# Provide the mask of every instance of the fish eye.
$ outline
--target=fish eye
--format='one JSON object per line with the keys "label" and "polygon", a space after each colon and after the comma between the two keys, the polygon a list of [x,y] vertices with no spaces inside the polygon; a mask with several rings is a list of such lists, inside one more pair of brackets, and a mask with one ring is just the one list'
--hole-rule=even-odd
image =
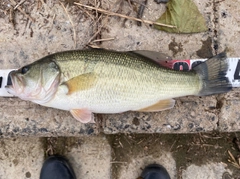
{"label": "fish eye", "polygon": [[21,74],[25,74],[29,71],[29,67],[27,66],[23,67],[21,70]]}

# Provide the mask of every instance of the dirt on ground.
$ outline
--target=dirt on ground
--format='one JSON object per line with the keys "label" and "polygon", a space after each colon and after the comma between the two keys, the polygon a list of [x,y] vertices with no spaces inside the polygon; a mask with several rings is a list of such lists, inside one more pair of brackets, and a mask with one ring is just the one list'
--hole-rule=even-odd
{"label": "dirt on ground", "polygon": [[[157,158],[161,150],[167,151],[171,152],[176,162],[177,174],[178,178],[180,178],[182,170],[186,169],[187,166],[194,164],[200,166],[209,162],[222,162],[226,164],[230,169],[234,171],[232,177],[237,178],[240,176],[240,170],[235,166],[229,163],[229,160],[232,161],[234,160],[229,156],[229,151],[234,156],[239,163],[240,151],[239,141],[238,137],[240,133],[222,133],[212,132],[214,133],[200,134],[182,134],[176,135],[170,134],[134,135],[114,135],[108,136],[113,148],[113,157],[116,161],[127,162],[141,155],[152,155]],[[116,175],[117,177],[119,167],[121,167],[122,163],[117,163],[113,165],[113,176]]]}
{"label": "dirt on ground", "polygon": [[[112,148],[112,178],[118,179],[123,166],[139,157],[145,157],[150,156],[157,159],[162,153],[162,151],[167,151],[171,153],[176,162],[177,176],[180,179],[182,175],[182,171],[192,164],[199,166],[206,164],[210,162],[222,163],[229,169],[233,171],[232,178],[238,179],[240,175],[240,133],[223,133],[214,132],[210,133],[188,134],[126,134],[108,135],[106,136]],[[42,138],[42,140],[45,145],[46,155],[58,154],[63,155],[74,147],[81,146],[81,139],[72,137],[73,138],[67,138],[61,137],[59,138]],[[142,166],[139,165],[139,168],[131,168],[128,170],[142,170]]]}

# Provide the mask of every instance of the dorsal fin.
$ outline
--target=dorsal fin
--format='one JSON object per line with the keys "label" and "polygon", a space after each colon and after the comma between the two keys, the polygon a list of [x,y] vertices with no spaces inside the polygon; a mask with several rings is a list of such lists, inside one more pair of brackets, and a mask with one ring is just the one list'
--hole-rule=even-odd
{"label": "dorsal fin", "polygon": [[159,52],[144,50],[135,50],[137,51],[133,51],[131,52],[148,58],[158,63],[162,62],[163,61],[168,61],[173,59],[169,56],[163,53]]}

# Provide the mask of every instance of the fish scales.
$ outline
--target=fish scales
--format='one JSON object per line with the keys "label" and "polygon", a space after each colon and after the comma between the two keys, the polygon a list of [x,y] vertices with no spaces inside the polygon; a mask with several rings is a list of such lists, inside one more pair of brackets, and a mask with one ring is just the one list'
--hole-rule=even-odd
{"label": "fish scales", "polygon": [[125,86],[135,81],[138,83],[136,88],[145,88],[146,86],[153,85],[160,94],[162,89],[163,92],[167,91],[188,90],[193,91],[192,94],[196,94],[200,89],[199,78],[195,72],[183,72],[175,71],[161,67],[157,64],[149,59],[144,58],[131,53],[117,52],[107,51],[107,53],[103,51],[99,50],[92,50],[90,51],[79,51],[60,54],[57,54],[55,58],[60,67],[63,74],[68,73],[70,77],[65,79],[66,81],[76,76],[86,73],[92,72],[97,73],[100,78],[97,79],[106,78],[112,82],[120,83],[122,81]]}
{"label": "fish scales", "polygon": [[[102,111],[97,110],[97,112],[101,112],[107,109],[110,111],[115,110],[115,111],[119,110],[123,111],[129,107],[133,110],[139,109],[146,106],[149,103],[153,104],[162,99],[167,99],[178,96],[197,94],[200,89],[199,78],[194,72],[190,73],[184,73],[163,68],[151,60],[130,53],[118,52],[113,52],[109,51],[106,53],[100,50],[92,50],[90,51],[81,51],[65,53],[60,53],[55,55],[56,62],[59,66],[62,74],[69,74],[63,78],[66,81],[76,76],[87,73],[92,72],[97,76],[95,87],[84,91],[80,91],[75,94],[74,98],[78,99],[77,104],[82,103],[84,108],[92,108],[95,112],[98,106],[105,106]],[[125,105],[124,109],[119,109],[117,108],[119,104]],[[94,101],[94,104],[89,101]]]}

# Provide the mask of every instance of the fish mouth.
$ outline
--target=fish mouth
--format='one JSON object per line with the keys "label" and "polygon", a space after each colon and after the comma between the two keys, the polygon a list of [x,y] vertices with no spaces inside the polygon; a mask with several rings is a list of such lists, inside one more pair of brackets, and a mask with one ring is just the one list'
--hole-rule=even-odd
{"label": "fish mouth", "polygon": [[7,86],[12,86],[12,84],[11,73],[14,71],[11,71],[8,75],[7,82]]}
{"label": "fish mouth", "polygon": [[11,71],[8,75],[7,80],[7,85],[5,87],[8,92],[9,93],[13,95],[16,95],[23,90],[22,89],[20,86],[22,86],[19,84],[22,84],[22,79],[17,75],[13,73],[17,72],[15,70]]}
{"label": "fish mouth", "polygon": [[7,77],[7,85],[5,87],[8,92],[8,93],[13,94],[14,93],[12,79],[12,74],[15,70],[11,71],[10,71]]}

